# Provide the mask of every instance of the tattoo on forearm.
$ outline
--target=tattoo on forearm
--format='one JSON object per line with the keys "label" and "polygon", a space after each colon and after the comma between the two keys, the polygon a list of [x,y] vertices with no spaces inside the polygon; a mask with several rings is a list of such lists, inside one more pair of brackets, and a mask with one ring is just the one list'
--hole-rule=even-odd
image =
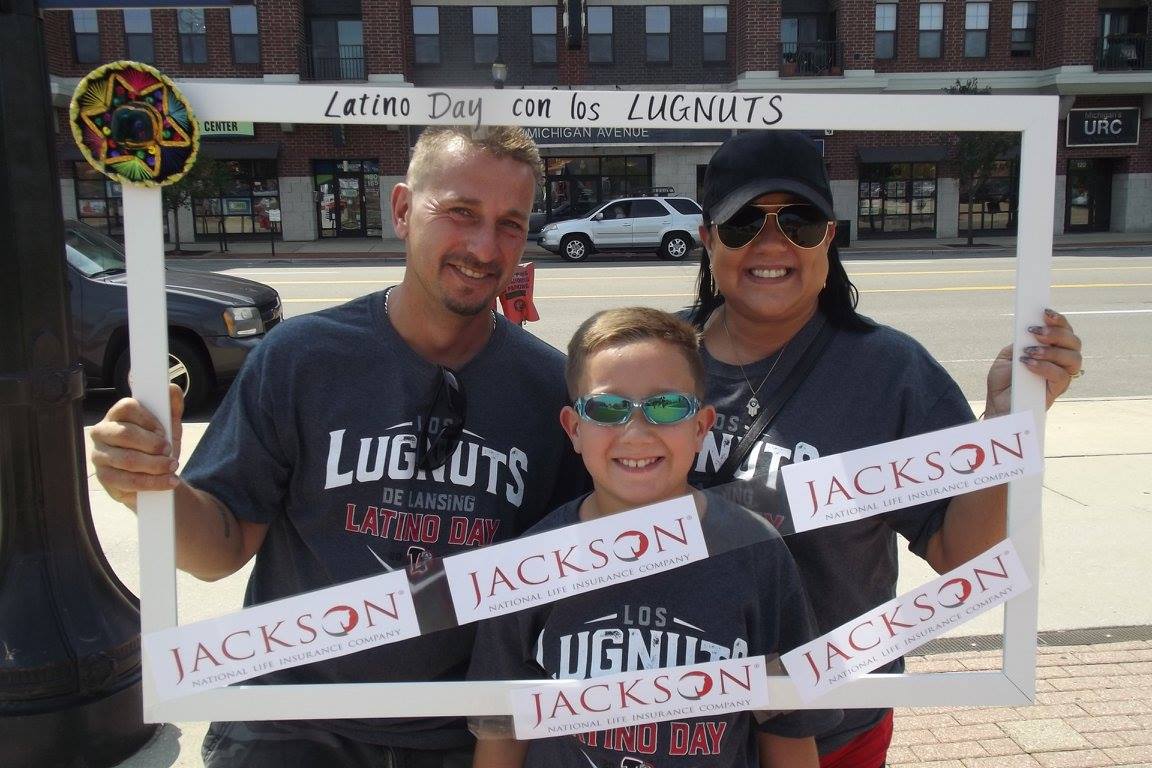
{"label": "tattoo on forearm", "polygon": [[223,534],[226,539],[230,537],[231,528],[228,511],[220,508],[219,512],[222,519],[224,529]]}

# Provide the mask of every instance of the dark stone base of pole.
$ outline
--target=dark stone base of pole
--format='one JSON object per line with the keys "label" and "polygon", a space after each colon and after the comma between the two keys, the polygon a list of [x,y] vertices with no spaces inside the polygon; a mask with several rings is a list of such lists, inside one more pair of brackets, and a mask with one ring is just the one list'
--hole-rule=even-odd
{"label": "dark stone base of pole", "polygon": [[7,768],[108,768],[122,762],[142,748],[160,726],[142,723],[141,683],[137,683],[99,700],[65,709],[35,715],[0,717],[0,766]]}
{"label": "dark stone base of pole", "polygon": [[157,729],[142,722],[139,614],[132,595],[117,578],[101,552],[89,510],[79,400],[84,390],[83,372],[76,361],[69,303],[54,119],[36,0],[0,0],[0,244],[0,430],[0,768],[102,768],[117,764],[138,750]]}

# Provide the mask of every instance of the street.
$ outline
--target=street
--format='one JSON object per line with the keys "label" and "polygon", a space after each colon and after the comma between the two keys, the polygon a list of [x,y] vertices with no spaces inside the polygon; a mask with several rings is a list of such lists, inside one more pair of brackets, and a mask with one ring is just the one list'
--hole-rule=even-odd
{"label": "street", "polygon": [[[845,266],[861,293],[861,312],[908,333],[925,345],[958,381],[969,399],[981,399],[988,362],[1010,338],[1016,261],[1010,256],[963,257],[908,253],[885,258],[849,256]],[[1110,248],[1096,255],[1059,251],[1052,260],[1052,304],[1067,314],[1086,345],[1085,377],[1075,384],[1075,396],[1091,398],[1145,396],[1152,393],[1152,248]],[[527,329],[556,347],[563,348],[578,323],[598,309],[638,304],[676,311],[692,302],[698,265],[693,262],[674,264],[637,257],[573,265],[553,260],[536,262],[535,302],[542,319]],[[287,317],[315,311],[385,287],[401,279],[402,266],[350,263],[327,265],[313,261],[305,265],[286,263],[225,267],[222,271],[266,283],[281,292]],[[180,266],[217,267],[221,262],[208,264],[186,261]]]}

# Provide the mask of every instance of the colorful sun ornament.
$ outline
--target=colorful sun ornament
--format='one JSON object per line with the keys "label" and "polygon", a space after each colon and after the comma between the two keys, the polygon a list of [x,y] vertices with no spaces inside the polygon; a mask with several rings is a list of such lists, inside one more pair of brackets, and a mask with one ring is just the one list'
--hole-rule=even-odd
{"label": "colorful sun ornament", "polygon": [[199,150],[199,127],[191,109],[171,80],[149,65],[131,61],[116,61],[100,67],[90,73],[79,82],[71,102],[70,121],[73,136],[84,158],[96,169],[116,182],[151,187],[164,186],[178,181],[194,164]]}

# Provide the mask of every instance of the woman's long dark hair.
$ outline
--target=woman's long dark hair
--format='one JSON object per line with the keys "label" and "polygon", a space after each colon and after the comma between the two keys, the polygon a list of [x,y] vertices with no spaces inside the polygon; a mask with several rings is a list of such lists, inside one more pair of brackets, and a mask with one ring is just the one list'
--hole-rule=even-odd
{"label": "woman's long dark hair", "polygon": [[[866,331],[876,327],[874,322],[858,313],[856,309],[859,297],[859,292],[849,278],[840,259],[837,246],[831,242],[828,247],[829,272],[826,282],[818,297],[818,306],[834,327],[847,330]],[[725,301],[717,290],[710,265],[710,256],[704,248],[701,258],[696,301],[690,309],[689,322],[702,330],[708,316]]]}

